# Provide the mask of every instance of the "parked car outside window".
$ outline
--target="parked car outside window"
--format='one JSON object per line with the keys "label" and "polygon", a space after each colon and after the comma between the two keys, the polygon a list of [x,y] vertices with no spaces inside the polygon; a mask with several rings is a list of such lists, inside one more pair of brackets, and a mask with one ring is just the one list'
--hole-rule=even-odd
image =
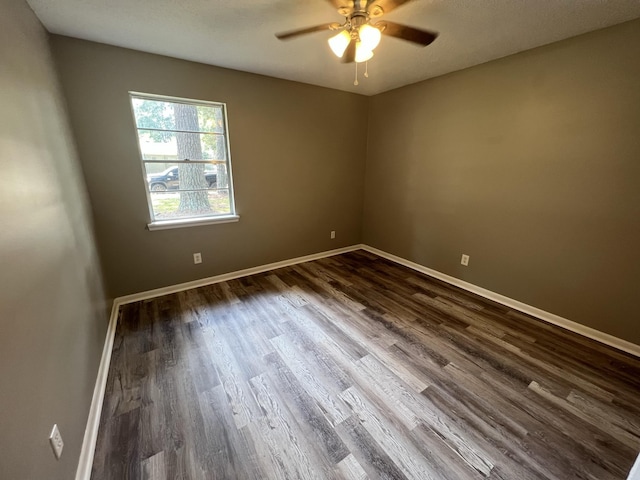
{"label": "parked car outside window", "polygon": [[[179,189],[179,170],[178,166],[172,166],[160,173],[147,175],[147,181],[150,191],[159,192],[170,190],[175,190]],[[216,188],[217,184],[217,169],[216,165],[208,165],[205,166],[205,178],[207,182],[208,188]]]}

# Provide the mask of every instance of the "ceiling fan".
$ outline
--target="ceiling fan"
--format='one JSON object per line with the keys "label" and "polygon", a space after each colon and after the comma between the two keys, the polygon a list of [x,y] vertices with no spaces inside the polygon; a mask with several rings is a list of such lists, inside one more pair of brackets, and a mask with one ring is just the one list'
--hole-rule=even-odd
{"label": "ceiling fan", "polygon": [[345,63],[358,63],[365,62],[373,57],[373,51],[379,43],[382,35],[394,37],[422,46],[427,46],[435,40],[438,34],[434,32],[387,21],[378,21],[372,24],[370,20],[375,19],[412,0],[326,0],[338,9],[338,13],[346,17],[344,23],[329,23],[275,34],[278,39],[287,40],[300,35],[327,30],[340,32],[328,40],[329,45],[333,52]]}

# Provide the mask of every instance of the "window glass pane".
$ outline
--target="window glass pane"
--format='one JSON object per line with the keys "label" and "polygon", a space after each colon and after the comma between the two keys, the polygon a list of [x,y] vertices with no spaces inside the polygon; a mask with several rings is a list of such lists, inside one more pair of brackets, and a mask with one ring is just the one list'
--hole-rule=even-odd
{"label": "window glass pane", "polygon": [[207,217],[231,214],[230,195],[228,189],[212,189],[195,192],[189,192],[170,190],[163,192],[152,191],[150,194],[155,220],[167,220],[183,218],[202,217]]}
{"label": "window glass pane", "polygon": [[159,132],[150,130],[138,129],[138,135],[140,148],[143,160],[166,160],[171,161],[188,159],[193,160],[223,160],[227,158],[225,135],[209,133],[202,134],[198,133]]}
{"label": "window glass pane", "polygon": [[171,190],[203,190],[210,189],[229,188],[228,183],[227,165],[222,162],[201,163],[193,162],[170,163],[160,162],[144,162],[147,185],[150,191],[154,191],[161,192]]}
{"label": "window glass pane", "polygon": [[143,93],[139,96],[132,94],[131,99],[136,125],[151,213],[153,221],[164,220],[209,217],[234,214],[233,197],[228,149],[224,104],[206,103],[177,99],[146,98]]}
{"label": "window glass pane", "polygon": [[223,105],[198,105],[136,97],[132,97],[132,101],[137,127],[141,128],[161,130],[175,130],[195,132],[204,132],[225,134]]}
{"label": "window glass pane", "polygon": [[198,106],[197,108],[198,112],[200,131],[224,134],[225,130],[223,107],[219,106]]}
{"label": "window glass pane", "polygon": [[173,109],[168,102],[132,97],[132,102],[137,128],[151,128],[163,130],[175,130],[175,118]]}

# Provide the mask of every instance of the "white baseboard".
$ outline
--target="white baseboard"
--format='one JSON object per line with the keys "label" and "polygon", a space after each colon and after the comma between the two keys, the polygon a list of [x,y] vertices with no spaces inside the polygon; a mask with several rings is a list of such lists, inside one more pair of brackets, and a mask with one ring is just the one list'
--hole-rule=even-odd
{"label": "white baseboard", "polygon": [[121,303],[114,301],[106,334],[106,338],[98,371],[88,418],[82,445],[78,466],[76,473],[75,480],[90,480],[91,473],[98,433],[103,403],[110,363],[116,328],[119,311]]}
{"label": "white baseboard", "polygon": [[640,345],[630,342],[570,320],[486,289],[397,256],[367,245],[363,245],[362,249],[394,262],[438,279],[509,307],[570,331],[631,354],[640,357]]}
{"label": "white baseboard", "polygon": [[629,473],[627,480],[640,480],[640,455],[639,455],[636,460],[630,472]]}
{"label": "white baseboard", "polygon": [[170,294],[234,279],[251,275],[288,266],[332,256],[360,249],[365,246],[358,244],[350,246],[322,252],[254,267],[219,275],[208,277],[201,279],[142,292],[117,298],[121,305],[124,304]]}
{"label": "white baseboard", "polygon": [[284,267],[361,249],[417,271],[441,280],[509,307],[631,354],[640,357],[640,346],[599,331],[491,291],[367,245],[359,244],[282,261],[281,261],[197,280],[116,298],[114,301],[94,391],[75,480],[90,480],[91,473],[106,385],[120,307],[125,304],[230,280]]}

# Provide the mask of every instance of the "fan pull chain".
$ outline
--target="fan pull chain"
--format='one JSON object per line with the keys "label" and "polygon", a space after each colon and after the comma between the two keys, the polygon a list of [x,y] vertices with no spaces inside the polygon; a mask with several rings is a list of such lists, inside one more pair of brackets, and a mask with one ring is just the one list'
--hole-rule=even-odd
{"label": "fan pull chain", "polygon": [[365,70],[364,77],[367,78],[369,77],[368,72],[368,61],[366,61],[365,64]]}
{"label": "fan pull chain", "polygon": [[359,85],[358,78],[358,63],[355,63],[355,76],[354,85],[357,86]]}

